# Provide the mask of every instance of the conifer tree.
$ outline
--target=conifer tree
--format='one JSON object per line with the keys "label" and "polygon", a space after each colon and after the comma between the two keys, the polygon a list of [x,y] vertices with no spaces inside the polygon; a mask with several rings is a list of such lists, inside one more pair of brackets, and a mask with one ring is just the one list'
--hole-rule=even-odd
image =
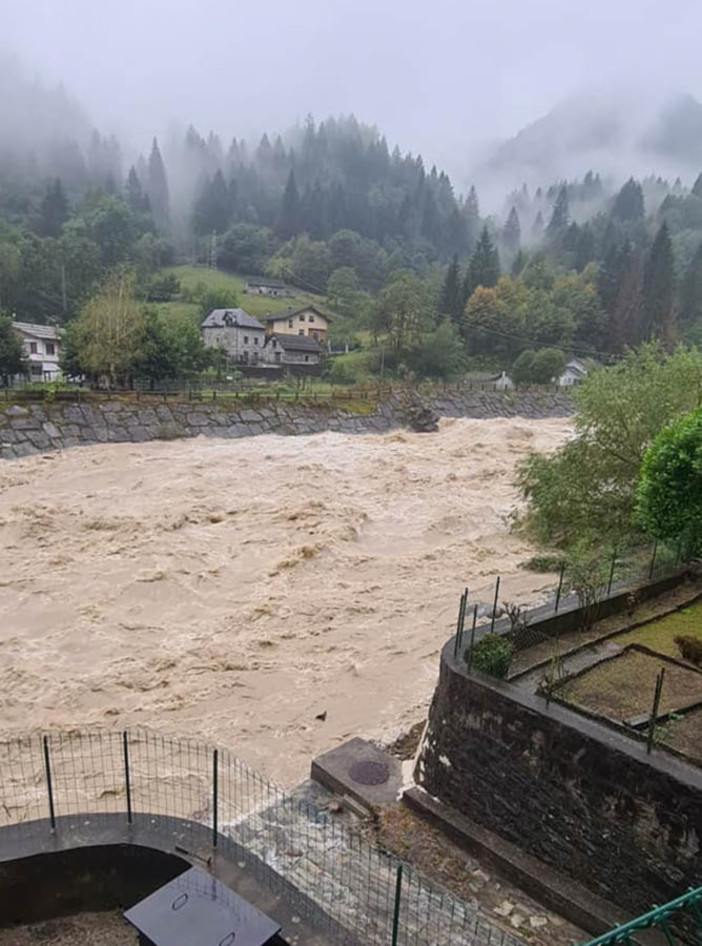
{"label": "conifer tree", "polygon": [[521,226],[519,216],[515,207],[513,206],[503,229],[502,236],[502,241],[505,248],[510,255],[517,253],[520,247],[521,237]]}
{"label": "conifer tree", "polygon": [[168,230],[170,217],[169,204],[169,193],[166,172],[156,138],[154,138],[148,164],[148,183],[147,190],[150,204],[155,223],[160,230],[164,231]]}
{"label": "conifer tree", "polygon": [[695,197],[702,198],[702,173],[700,173],[697,178],[694,184],[691,192]]}
{"label": "conifer tree", "polygon": [[631,243],[627,242],[616,253],[616,291],[610,304],[606,343],[607,350],[615,354],[621,354],[628,348],[634,348],[641,340],[641,317],[642,305],[641,282],[641,265],[639,256]]}
{"label": "conifer tree", "polygon": [[478,238],[480,223],[480,215],[478,195],[474,186],[471,186],[469,193],[464,206],[464,211],[466,223],[466,236],[469,251],[472,251]]}
{"label": "conifer tree", "polygon": [[150,210],[148,197],[144,192],[138,175],[134,166],[132,165],[128,175],[125,187],[125,197],[128,204],[132,210],[138,213],[147,212]]}
{"label": "conifer tree", "polygon": [[541,241],[544,233],[544,222],[542,212],[538,211],[532,226],[532,236],[535,241]]}
{"label": "conifer tree", "polygon": [[700,244],[685,272],[682,282],[680,294],[680,316],[682,332],[685,332],[698,323],[702,323],[702,244]]}
{"label": "conifer tree", "polygon": [[632,177],[623,186],[615,198],[612,208],[612,217],[623,222],[635,222],[643,220],[645,216],[644,197],[641,185]]}
{"label": "conifer tree", "polygon": [[448,317],[454,320],[460,319],[463,307],[463,295],[457,254],[454,256],[447,270],[439,298],[437,316],[442,317]]}
{"label": "conifer tree", "polygon": [[485,288],[493,288],[497,283],[500,276],[500,264],[498,252],[490,236],[487,226],[484,226],[472,257],[469,264],[464,285],[464,297],[467,299],[479,285]]}
{"label": "conifer tree", "polygon": [[278,228],[281,237],[285,240],[289,239],[300,231],[300,198],[293,170],[290,170],[283,197]]}
{"label": "conifer tree", "polygon": [[48,184],[40,205],[40,230],[43,235],[49,237],[58,237],[61,231],[61,227],[68,217],[68,201],[59,178],[56,178]]}
{"label": "conifer tree", "polygon": [[667,347],[674,345],[677,336],[675,302],[675,276],[673,250],[667,223],[664,221],[657,234],[647,258],[644,271],[642,333],[644,339],[656,337],[662,340]]}
{"label": "conifer tree", "polygon": [[557,196],[550,221],[548,225],[547,232],[551,237],[557,237],[568,225],[570,217],[567,186],[563,185],[560,189]]}

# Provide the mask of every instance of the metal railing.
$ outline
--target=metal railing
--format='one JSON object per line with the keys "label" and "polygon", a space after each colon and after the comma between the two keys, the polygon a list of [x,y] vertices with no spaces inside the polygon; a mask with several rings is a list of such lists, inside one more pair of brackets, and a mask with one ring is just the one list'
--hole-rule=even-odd
{"label": "metal railing", "polygon": [[[669,946],[702,941],[702,887],[691,888],[686,893],[662,906],[655,906],[648,912],[626,923],[618,925],[606,933],[587,942],[584,946],[617,946],[623,944],[634,946],[638,932],[654,929],[661,932]],[[682,925],[671,925],[676,921],[687,921]]]}
{"label": "metal railing", "polygon": [[287,793],[231,755],[227,750],[144,730],[125,732],[95,730],[20,735],[0,741],[0,846],[4,835],[36,837],[37,831],[67,832],[73,822],[107,814],[125,825],[150,824],[159,815],[197,826],[212,846],[234,859],[243,849],[257,868],[257,879],[276,894],[293,891],[301,897],[299,903],[314,906],[313,923],[326,922],[333,942],[419,946],[450,943],[454,946],[521,946],[521,941],[484,918],[474,904],[465,903],[441,887],[425,880],[411,867],[369,843],[361,834],[336,821],[326,809],[295,793]]}

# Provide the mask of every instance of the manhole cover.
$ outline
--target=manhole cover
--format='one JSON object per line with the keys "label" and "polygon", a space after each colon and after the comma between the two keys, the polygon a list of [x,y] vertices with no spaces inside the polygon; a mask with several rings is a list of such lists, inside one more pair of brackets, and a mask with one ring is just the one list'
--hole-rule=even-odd
{"label": "manhole cover", "polygon": [[389,766],[385,762],[371,761],[360,761],[353,764],[349,770],[349,775],[352,780],[360,784],[371,786],[383,784],[388,781],[390,774]]}

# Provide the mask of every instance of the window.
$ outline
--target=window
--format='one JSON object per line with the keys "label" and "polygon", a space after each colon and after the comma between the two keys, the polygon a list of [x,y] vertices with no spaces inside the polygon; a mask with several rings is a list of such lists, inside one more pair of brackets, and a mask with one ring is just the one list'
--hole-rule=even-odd
{"label": "window", "polygon": [[309,322],[314,322],[315,320],[315,316],[312,314],[310,314],[309,317]]}
{"label": "window", "polygon": [[33,354],[37,354],[38,350],[37,343],[35,342],[30,342],[30,353]]}
{"label": "window", "polygon": [[305,362],[309,362],[309,356],[307,355],[304,356]]}
{"label": "window", "polygon": [[300,329],[298,332],[299,337],[300,336],[304,336],[305,335],[305,331],[304,329]]}
{"label": "window", "polygon": [[52,342],[47,342],[46,345],[46,353],[49,355],[55,355],[55,344]]}
{"label": "window", "polygon": [[288,326],[289,328],[293,328],[293,322],[292,318],[288,320]]}
{"label": "window", "polygon": [[32,364],[31,367],[31,374],[34,376],[43,376],[43,371],[42,366],[38,364]]}
{"label": "window", "polygon": [[304,314],[301,314],[299,317],[299,321],[302,322],[306,321],[305,320],[305,318]]}
{"label": "window", "polygon": [[253,338],[253,344],[257,346],[259,342],[259,338],[257,336]]}
{"label": "window", "polygon": [[248,344],[249,340],[249,338],[248,336],[244,336],[244,340],[243,338],[244,344]]}

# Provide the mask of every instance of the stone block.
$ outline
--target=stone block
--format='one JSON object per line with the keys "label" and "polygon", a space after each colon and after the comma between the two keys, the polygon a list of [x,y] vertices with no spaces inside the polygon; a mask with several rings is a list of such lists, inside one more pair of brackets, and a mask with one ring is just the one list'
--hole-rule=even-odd
{"label": "stone block", "polygon": [[53,438],[58,438],[61,436],[61,432],[57,426],[51,421],[47,421],[42,424],[42,428],[44,432],[48,437]]}
{"label": "stone block", "polygon": [[40,423],[37,419],[30,415],[13,418],[10,423],[11,428],[15,430],[25,430],[40,429]]}
{"label": "stone block", "polygon": [[22,417],[28,415],[29,412],[28,409],[20,405],[11,405],[6,408],[4,412],[7,416],[12,417]]}
{"label": "stone block", "polygon": [[41,430],[31,430],[27,432],[27,438],[37,449],[44,450],[49,448],[51,444],[50,438]]}
{"label": "stone block", "polygon": [[193,427],[204,427],[209,426],[210,422],[209,415],[197,412],[191,412],[187,414],[187,423]]}
{"label": "stone block", "polygon": [[148,426],[158,424],[158,416],[154,410],[146,408],[137,410],[138,423],[143,426]]}
{"label": "stone block", "polygon": [[147,429],[140,425],[129,425],[127,428],[130,440],[134,442],[145,442],[152,439]]}

